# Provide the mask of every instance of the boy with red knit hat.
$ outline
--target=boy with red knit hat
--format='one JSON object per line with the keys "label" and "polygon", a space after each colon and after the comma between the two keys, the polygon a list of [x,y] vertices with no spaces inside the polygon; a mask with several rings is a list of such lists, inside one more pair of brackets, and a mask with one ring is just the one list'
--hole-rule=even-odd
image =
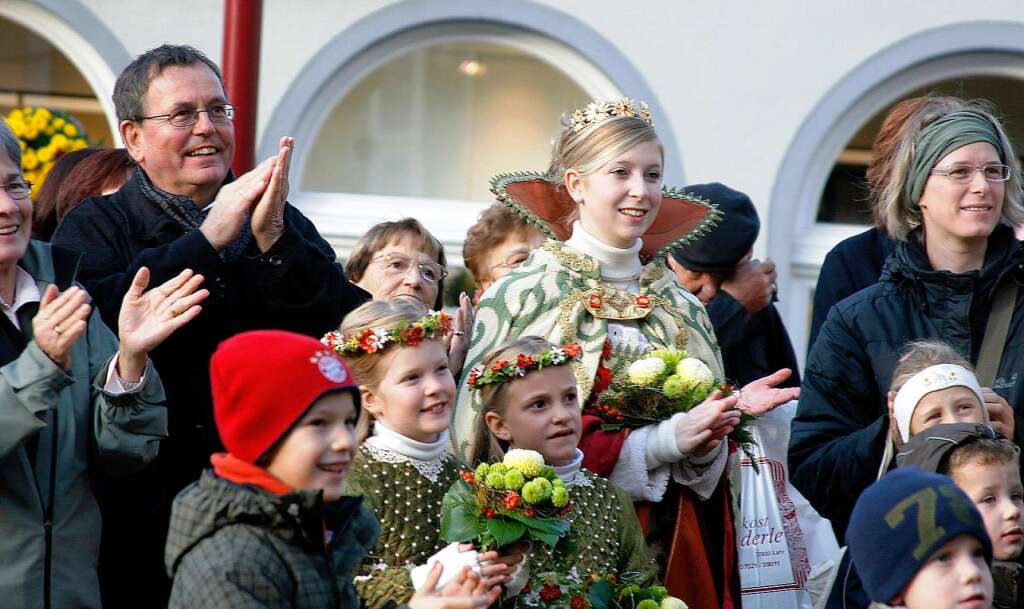
{"label": "boy with red knit hat", "polygon": [[[353,431],[361,409],[357,383],[341,359],[311,337],[280,331],[256,331],[240,334],[222,343],[210,361],[215,420],[226,452],[211,457],[213,467],[175,498],[165,558],[173,583],[169,608],[237,608],[241,607],[310,608],[359,607],[352,580],[357,567],[377,540],[379,525],[357,497],[342,497],[342,487],[356,447]],[[498,590],[468,571],[438,592],[434,589],[441,572],[437,566],[426,586],[409,601],[411,609],[483,609],[496,598]]]}

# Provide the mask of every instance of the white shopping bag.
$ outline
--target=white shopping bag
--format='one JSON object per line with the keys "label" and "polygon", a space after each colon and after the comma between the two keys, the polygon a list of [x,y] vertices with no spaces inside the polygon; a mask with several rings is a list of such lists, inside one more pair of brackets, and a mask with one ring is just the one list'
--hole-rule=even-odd
{"label": "white shopping bag", "polygon": [[808,574],[816,564],[833,556],[839,549],[829,521],[821,517],[788,481],[787,454],[790,425],[798,404],[793,401],[759,417],[753,424],[751,429],[756,446],[752,451],[759,473],[752,467],[750,458],[744,456],[741,460],[740,518],[738,524],[738,558],[744,609],[811,609],[811,599],[805,589]]}

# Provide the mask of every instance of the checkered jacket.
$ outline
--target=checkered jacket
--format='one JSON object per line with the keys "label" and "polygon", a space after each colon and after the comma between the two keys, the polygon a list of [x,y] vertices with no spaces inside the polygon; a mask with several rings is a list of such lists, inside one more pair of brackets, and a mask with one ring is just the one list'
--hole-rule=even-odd
{"label": "checkered jacket", "polygon": [[317,491],[300,491],[279,497],[253,486],[231,483],[206,470],[199,481],[184,489],[174,501],[165,558],[169,574],[173,579],[169,609],[318,609],[359,607],[353,584],[354,573],[379,536],[379,525],[362,503],[362,497],[349,497],[325,504]]}

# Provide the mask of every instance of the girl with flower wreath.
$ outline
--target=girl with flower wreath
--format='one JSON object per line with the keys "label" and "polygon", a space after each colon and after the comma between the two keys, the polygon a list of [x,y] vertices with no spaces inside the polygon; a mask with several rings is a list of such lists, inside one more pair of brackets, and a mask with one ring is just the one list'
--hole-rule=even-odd
{"label": "girl with flower wreath", "polygon": [[[718,378],[724,378],[721,357],[707,313],[697,298],[685,291],[665,264],[666,252],[703,234],[717,224],[718,212],[712,203],[662,184],[663,152],[646,105],[624,98],[613,102],[593,103],[569,116],[556,141],[549,172],[504,174],[492,179],[492,188],[499,200],[550,237],[519,267],[492,285],[481,297],[465,369],[471,369],[505,340],[535,334],[556,343],[578,342],[583,350],[580,360],[573,363],[581,405],[604,383],[619,354],[676,346],[705,362]],[[581,443],[588,468],[622,486],[635,500],[655,503],[646,508],[649,541],[655,546],[669,591],[696,609],[738,605],[739,585],[731,502],[725,473],[728,456],[726,437],[739,423],[738,396],[724,397],[717,391],[701,404],[658,424],[629,431],[603,432],[598,418],[584,416]],[[797,397],[799,389],[774,389],[790,372],[781,371],[742,388],[744,410],[755,416]],[[453,431],[455,446],[467,457],[475,452],[474,436],[481,413],[465,381],[460,388]]]}
{"label": "girl with flower wreath", "polygon": [[368,609],[405,604],[426,581],[434,561],[444,564],[440,587],[468,565],[496,584],[507,583],[509,567],[522,561],[521,553],[499,557],[496,552],[478,554],[469,546],[448,546],[439,538],[441,500],[460,470],[449,448],[448,432],[455,389],[444,339],[451,330],[452,318],[447,313],[430,311],[412,299],[370,300],[349,314],[338,331],[328,333],[322,341],[346,361],[358,382],[365,416],[359,418],[355,439],[361,445],[351,464],[345,486],[346,495],[360,495],[380,522],[382,533],[356,579],[356,591]]}
{"label": "girl with flower wreath", "polygon": [[[530,573],[541,578],[550,573],[565,575],[571,572],[580,577],[629,574],[631,582],[643,586],[656,585],[657,566],[650,557],[642,529],[628,494],[616,485],[583,467],[584,455],[579,447],[582,425],[576,378],[570,365],[583,355],[580,345],[571,343],[559,347],[538,336],[527,336],[505,342],[485,357],[483,362],[468,372],[467,383],[478,397],[482,415],[478,420],[475,458],[470,463],[487,463],[502,459],[506,452],[521,448],[525,455],[542,456],[534,466],[551,465],[567,491],[571,508],[565,517],[571,522],[570,532],[553,546],[534,542],[529,553]],[[534,578],[526,593],[517,597],[516,605],[525,607],[537,604],[529,597],[542,591]],[[510,493],[520,492],[527,503],[527,488],[509,488]]]}

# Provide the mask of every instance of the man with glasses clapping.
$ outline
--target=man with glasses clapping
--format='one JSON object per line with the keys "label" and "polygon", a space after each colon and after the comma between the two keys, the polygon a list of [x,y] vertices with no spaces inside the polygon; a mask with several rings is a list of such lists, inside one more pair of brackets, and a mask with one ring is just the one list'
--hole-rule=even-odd
{"label": "man with glasses clapping", "polygon": [[80,275],[105,321],[116,333],[118,308],[137,270],[144,265],[152,271],[152,285],[163,283],[187,267],[204,276],[211,294],[200,316],[151,354],[167,392],[170,435],[154,465],[132,482],[115,486],[101,480],[100,497],[105,515],[100,567],[104,607],[135,607],[143,597],[148,607],[166,605],[169,584],[164,573],[163,550],[173,496],[208,467],[210,454],[222,449],[213,423],[208,359],[221,341],[237,333],[258,328],[282,329],[317,336],[338,326],[343,316],[368,296],[348,282],[331,249],[309,220],[286,202],[293,138],[282,138],[278,153],[237,178],[229,171],[235,145],[233,118],[238,110],[228,102],[219,67],[193,47],[166,44],[140,55],[118,77],[113,96],[124,144],[137,166],[131,179],[116,193],[85,200],[61,221],[52,242],[84,253]]}

